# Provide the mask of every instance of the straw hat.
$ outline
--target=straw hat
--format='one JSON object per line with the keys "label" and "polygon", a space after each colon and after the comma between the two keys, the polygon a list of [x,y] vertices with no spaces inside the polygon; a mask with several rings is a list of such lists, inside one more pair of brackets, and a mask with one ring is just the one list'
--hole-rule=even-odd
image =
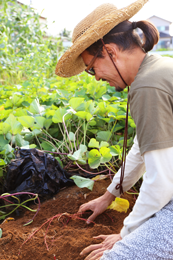
{"label": "straw hat", "polygon": [[56,74],[62,77],[70,77],[78,74],[85,70],[86,67],[80,54],[95,42],[101,38],[117,25],[123,21],[128,20],[138,12],[148,0],[138,0],[133,3],[127,7],[118,10],[113,4],[103,4],[98,7],[91,13],[80,22],[75,28],[73,32],[72,40],[73,44],[64,54],[57,63],[55,71]]}

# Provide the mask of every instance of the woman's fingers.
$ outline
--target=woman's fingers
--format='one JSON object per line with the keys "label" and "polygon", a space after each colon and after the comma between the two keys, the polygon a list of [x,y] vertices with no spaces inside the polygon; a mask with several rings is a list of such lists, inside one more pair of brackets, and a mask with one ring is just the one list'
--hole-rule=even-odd
{"label": "woman's fingers", "polygon": [[107,235],[99,235],[97,236],[92,237],[95,239],[103,239],[103,240],[107,238]]}
{"label": "woman's fingers", "polygon": [[91,204],[91,202],[81,205],[78,211],[79,214],[82,214],[88,210],[91,210],[93,212],[92,215],[89,216],[86,223],[88,224],[94,221],[96,217],[101,213],[99,211],[98,213],[97,205],[98,204],[93,201]]}
{"label": "woman's fingers", "polygon": [[87,254],[94,250],[96,250],[102,247],[102,244],[93,244],[95,245],[91,245],[82,250],[83,251],[79,254],[82,255]]}
{"label": "woman's fingers", "polygon": [[101,248],[100,248],[91,252],[85,259],[86,260],[96,260],[100,258],[103,254],[106,249],[103,247]]}
{"label": "woman's fingers", "polygon": [[81,255],[90,254],[84,259],[87,260],[96,260],[104,254],[102,253],[106,250],[110,250],[113,247],[116,242],[122,239],[120,235],[121,234],[112,234],[110,235],[102,235],[96,236],[93,238],[98,239],[102,239],[103,241],[102,243],[91,245],[85,248],[80,254]]}

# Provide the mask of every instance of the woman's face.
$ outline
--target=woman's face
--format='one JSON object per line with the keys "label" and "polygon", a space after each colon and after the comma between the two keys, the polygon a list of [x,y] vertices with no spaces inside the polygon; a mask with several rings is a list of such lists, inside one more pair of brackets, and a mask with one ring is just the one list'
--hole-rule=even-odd
{"label": "woman's face", "polygon": [[[97,81],[101,80],[106,81],[108,82],[110,86],[115,87],[116,91],[121,91],[126,87],[124,83],[118,73],[114,65],[107,52],[103,50],[103,53],[104,57],[97,57],[92,65],[93,70],[95,71],[95,75],[94,75]],[[85,50],[81,55],[86,66],[88,66],[92,60],[94,56],[90,55],[88,51]]]}

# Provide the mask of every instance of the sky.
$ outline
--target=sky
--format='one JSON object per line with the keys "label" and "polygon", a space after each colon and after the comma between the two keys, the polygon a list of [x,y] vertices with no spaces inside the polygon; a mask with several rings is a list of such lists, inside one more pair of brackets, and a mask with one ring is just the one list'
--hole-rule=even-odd
{"label": "sky", "polygon": [[[91,12],[98,6],[104,3],[111,3],[117,6],[118,9],[125,7],[134,2],[134,0],[118,0],[120,1],[114,0],[79,0],[21,0],[19,1],[25,4],[30,5],[36,9],[38,13],[47,18],[48,27],[49,34],[56,36],[65,28],[72,32],[77,23],[79,22],[86,16]],[[137,21],[141,20],[146,19],[154,15],[158,16],[171,22],[173,22],[173,0],[149,0],[144,6],[130,21]],[[171,34],[173,35],[172,31]]]}

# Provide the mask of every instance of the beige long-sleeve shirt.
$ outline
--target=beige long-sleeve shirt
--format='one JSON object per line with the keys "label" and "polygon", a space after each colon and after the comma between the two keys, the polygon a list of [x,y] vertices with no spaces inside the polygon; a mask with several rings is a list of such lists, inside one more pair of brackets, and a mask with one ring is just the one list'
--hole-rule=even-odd
{"label": "beige long-sleeve shirt", "polygon": [[[121,231],[122,238],[130,233],[146,221],[167,204],[173,197],[173,147],[146,152],[143,156],[141,156],[137,138],[135,137],[133,146],[128,154],[126,159],[126,163],[125,174],[123,184],[123,190],[126,191],[130,189],[137,181],[143,174],[143,181],[138,198],[132,211],[129,215],[124,221],[124,225]],[[115,176],[112,182],[109,186],[107,190],[111,193],[118,197],[119,197],[119,190],[114,189],[119,182],[120,178],[121,170],[119,170]]]}

